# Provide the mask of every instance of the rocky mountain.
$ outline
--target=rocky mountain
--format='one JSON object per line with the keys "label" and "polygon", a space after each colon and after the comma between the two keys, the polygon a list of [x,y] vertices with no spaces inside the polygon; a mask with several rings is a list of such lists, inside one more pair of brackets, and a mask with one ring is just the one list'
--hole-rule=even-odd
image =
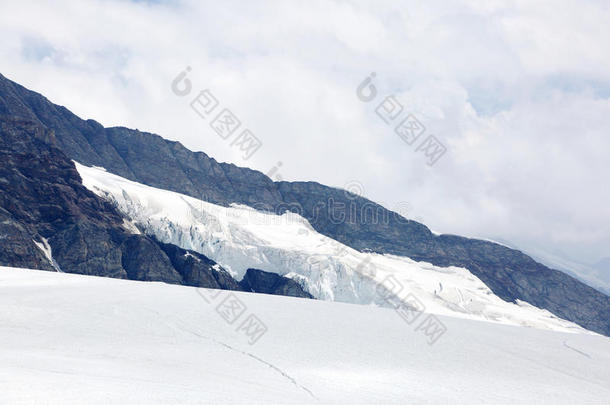
{"label": "rocky mountain", "polygon": [[[507,301],[524,301],[597,332],[610,335],[610,297],[563,273],[540,264],[521,252],[495,243],[450,235],[435,235],[424,225],[404,218],[364,198],[313,182],[274,182],[262,173],[230,164],[219,163],[202,152],[192,152],[176,142],[166,140],[157,135],[124,128],[105,128],[93,120],[82,120],[64,107],[55,105],[39,94],[32,92],[0,75],[0,114],[13,120],[27,120],[53,132],[57,145],[69,158],[89,166],[100,166],[112,173],[150,186],[178,192],[224,206],[234,203],[244,204],[257,209],[279,213],[289,210],[297,212],[309,221],[316,231],[360,251],[398,255],[440,266],[457,266],[466,268],[479,278],[498,296]],[[104,275],[111,270],[105,264],[99,274]],[[130,270],[130,274],[141,277],[139,270]],[[166,275],[175,279],[181,273],[176,272]],[[32,250],[32,246],[23,245],[24,252]]]}
{"label": "rocky mountain", "polygon": [[[224,269],[215,262],[198,253],[160,242],[139,232],[133,225],[129,225],[114,207],[85,188],[73,162],[57,147],[54,132],[34,122],[5,116],[0,119],[0,239],[0,265],[147,281],[156,281],[200,287],[236,290],[242,290],[240,284]],[[293,294],[293,290],[276,288],[270,294]],[[253,282],[269,273],[261,271]],[[281,276],[279,282],[294,283]]]}

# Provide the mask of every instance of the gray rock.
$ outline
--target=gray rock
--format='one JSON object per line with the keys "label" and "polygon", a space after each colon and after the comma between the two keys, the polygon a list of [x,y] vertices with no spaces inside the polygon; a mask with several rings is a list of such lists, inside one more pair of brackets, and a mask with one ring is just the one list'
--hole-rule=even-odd
{"label": "gray rock", "polygon": [[241,290],[239,283],[222,267],[212,260],[197,252],[183,249],[175,245],[156,242],[166,254],[174,267],[181,275],[185,285],[207,288],[229,290]]}
{"label": "gray rock", "polygon": [[277,274],[255,269],[248,269],[240,284],[243,291],[278,295],[307,298],[313,298],[302,286],[292,279]]}
{"label": "gray rock", "polygon": [[14,267],[24,268],[29,267],[41,270],[55,271],[55,269],[43,252],[34,242],[42,243],[42,239],[35,230],[29,229],[13,219],[11,215],[3,209],[0,208],[0,264],[10,264]]}
{"label": "gray rock", "polygon": [[[147,281],[159,281],[176,284],[227,289],[239,289],[238,283],[223,268],[211,269],[216,264],[201,254],[190,252],[203,266],[178,258],[187,252],[175,246],[162,244],[147,236],[130,234],[123,226],[123,219],[114,207],[85,188],[73,163],[56,145],[53,133],[36,123],[18,118],[5,116],[0,118],[0,202],[0,265],[53,271],[59,269],[63,272]],[[56,263],[52,263],[35,243],[43,244],[43,238],[47,240]]]}

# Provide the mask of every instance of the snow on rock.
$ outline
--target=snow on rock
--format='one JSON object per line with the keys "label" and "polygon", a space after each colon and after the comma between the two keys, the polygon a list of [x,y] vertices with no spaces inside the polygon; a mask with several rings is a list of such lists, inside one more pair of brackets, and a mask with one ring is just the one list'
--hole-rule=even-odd
{"label": "snow on rock", "polygon": [[53,258],[52,249],[46,238],[42,237],[41,236],[42,241],[40,242],[35,241],[37,240],[33,240],[33,243],[42,251],[45,256],[49,261],[53,267],[57,272],[62,272],[62,271],[55,259]]}
{"label": "snow on rock", "polygon": [[582,328],[570,322],[558,318],[549,312],[524,303],[508,303],[496,296],[484,283],[465,268],[451,267],[444,268],[398,256],[362,253],[316,232],[305,219],[293,213],[278,215],[258,211],[250,207],[238,205],[223,207],[174,192],[154,188],[128,180],[100,169],[87,167],[77,163],[77,168],[86,187],[100,196],[112,201],[125,216],[147,234],[153,235],[163,242],[200,252],[219,263],[238,279],[242,278],[248,268],[256,268],[293,278],[317,299],[363,304],[388,305],[376,291],[379,284],[388,285],[388,277],[394,277],[398,298],[414,297],[431,313],[548,329],[583,332]]}

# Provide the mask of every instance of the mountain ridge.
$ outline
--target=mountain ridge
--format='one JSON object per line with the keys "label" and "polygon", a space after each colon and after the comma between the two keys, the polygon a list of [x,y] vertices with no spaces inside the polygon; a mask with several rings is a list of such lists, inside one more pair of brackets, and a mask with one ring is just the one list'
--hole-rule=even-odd
{"label": "mountain ridge", "polygon": [[[203,152],[192,152],[178,142],[166,140],[157,135],[121,127],[105,128],[93,120],[82,120],[65,108],[55,105],[39,94],[26,89],[0,75],[0,114],[19,116],[35,120],[54,132],[59,146],[70,158],[88,166],[101,166],[110,172],[137,182],[187,195],[225,206],[235,203],[278,214],[295,209],[308,220],[316,231],[360,251],[367,250],[378,253],[405,256],[418,261],[426,261],[438,266],[457,266],[467,268],[483,281],[496,295],[507,301],[523,300],[595,331],[610,335],[610,297],[562,272],[548,268],[519,251],[490,242],[453,235],[435,235],[424,225],[404,218],[371,201],[338,189],[311,182],[274,182],[262,173],[254,170],[216,161]],[[337,204],[356,209],[348,213],[340,209]]]}
{"label": "mountain ridge", "polygon": [[[0,223],[0,264],[24,268],[32,267],[42,270],[111,277],[143,281],[160,281],[173,284],[242,291],[242,287],[226,270],[202,254],[166,244],[125,226],[125,219],[112,205],[85,188],[73,162],[57,147],[54,132],[26,119],[0,116]],[[284,291],[276,290],[268,293],[280,294]],[[257,278],[252,278],[252,284],[257,286]],[[281,277],[284,282],[292,281]],[[261,276],[269,273],[262,271]]]}

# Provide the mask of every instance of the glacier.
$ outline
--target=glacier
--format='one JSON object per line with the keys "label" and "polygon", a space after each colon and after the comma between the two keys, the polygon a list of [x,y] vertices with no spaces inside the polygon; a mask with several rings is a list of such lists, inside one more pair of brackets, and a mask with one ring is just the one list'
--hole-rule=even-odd
{"label": "glacier", "polygon": [[281,215],[260,211],[241,205],[221,206],[175,192],[159,189],[134,182],[108,172],[102,168],[85,166],[75,162],[85,187],[113,203],[126,218],[126,228],[133,231],[133,225],[146,234],[155,236],[158,240],[201,253],[223,266],[239,281],[249,267],[277,273],[295,280],[317,299],[365,305],[388,306],[387,300],[378,293],[378,287],[390,284],[398,298],[415,297],[428,313],[514,325],[580,333],[592,333],[571,322],[559,318],[548,311],[533,306],[525,302],[510,303],[499,298],[478,278],[465,268],[455,267],[440,267],[398,256],[360,252],[316,232],[306,219],[294,213],[287,212]]}

